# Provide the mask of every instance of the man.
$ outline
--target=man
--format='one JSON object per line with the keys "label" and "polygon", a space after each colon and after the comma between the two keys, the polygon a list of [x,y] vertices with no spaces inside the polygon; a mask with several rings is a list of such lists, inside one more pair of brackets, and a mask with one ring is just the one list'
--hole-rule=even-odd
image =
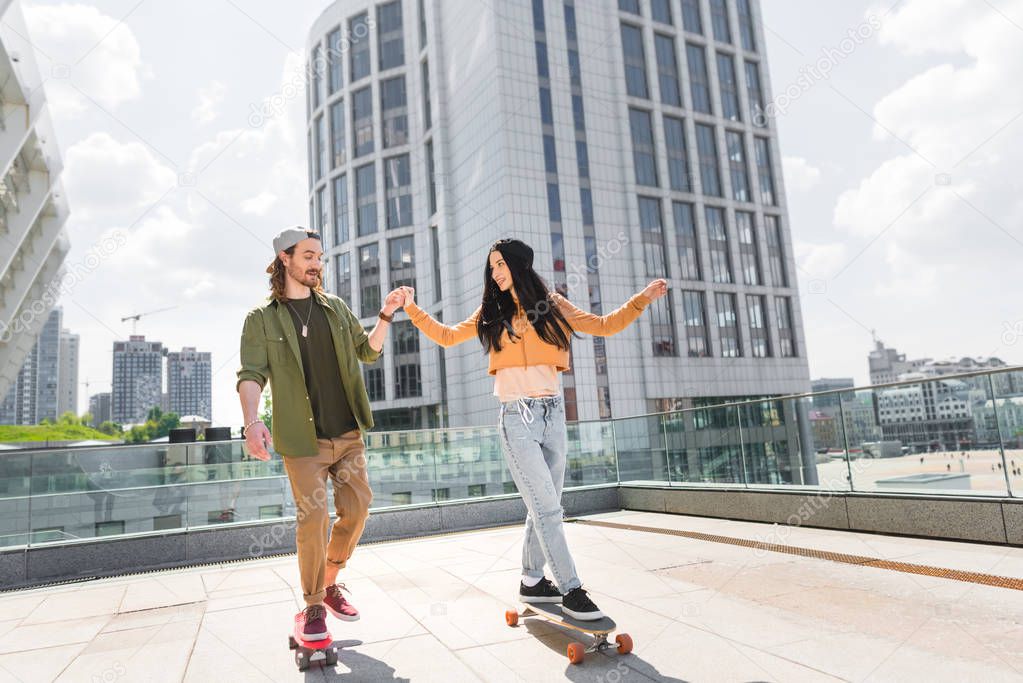
{"label": "man", "polygon": [[[250,455],[267,461],[274,446],[282,456],[296,505],[296,541],[301,583],[306,604],[301,636],[308,641],[326,638],[325,610],[342,620],[357,621],[360,613],[340,594],[345,585],[335,583],[339,570],[346,565],[363,531],[372,497],[366,470],[365,446],[361,434],[374,426],[368,398],[358,360],[370,364],[379,358],[393,313],[404,299],[396,290],[388,294],[374,329],[369,335],[343,300],[322,290],[322,252],[319,234],[299,227],[282,230],[273,240],[275,259],[269,267],[271,295],[268,303],[247,313],[242,332],[237,386],[245,420],[244,434]],[[273,409],[273,437],[257,415],[263,387],[270,381]],[[332,479],[337,517],[327,544],[328,520],[326,478]]]}

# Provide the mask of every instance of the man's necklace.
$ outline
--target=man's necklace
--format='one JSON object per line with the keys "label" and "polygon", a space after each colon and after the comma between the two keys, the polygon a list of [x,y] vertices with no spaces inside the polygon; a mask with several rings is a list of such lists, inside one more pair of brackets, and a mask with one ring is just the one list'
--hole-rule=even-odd
{"label": "man's necklace", "polygon": [[[310,299],[309,310],[306,319],[302,324],[301,333],[302,337],[308,337],[308,323],[311,318],[311,313],[313,309],[313,298],[310,294],[309,301]],[[295,312],[296,317],[301,318],[297,310],[292,305],[288,300],[287,304],[291,310]]]}

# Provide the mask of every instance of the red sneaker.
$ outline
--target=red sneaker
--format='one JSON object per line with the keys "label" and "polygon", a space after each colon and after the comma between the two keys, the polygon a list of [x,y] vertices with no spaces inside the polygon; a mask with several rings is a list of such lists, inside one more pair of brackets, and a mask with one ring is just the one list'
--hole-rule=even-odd
{"label": "red sneaker", "polygon": [[360,619],[359,611],[345,599],[341,592],[343,590],[349,590],[342,584],[336,584],[327,587],[325,597],[323,603],[326,608],[332,615],[341,620],[348,621],[355,621]]}
{"label": "red sneaker", "polygon": [[310,605],[302,612],[301,629],[300,636],[302,640],[311,641],[322,640],[330,636],[326,627],[325,616],[325,611],[322,605]]}

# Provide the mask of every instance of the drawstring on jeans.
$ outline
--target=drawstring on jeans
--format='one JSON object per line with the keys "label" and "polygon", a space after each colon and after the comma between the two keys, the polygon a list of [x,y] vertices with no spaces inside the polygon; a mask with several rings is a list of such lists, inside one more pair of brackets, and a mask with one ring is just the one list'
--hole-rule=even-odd
{"label": "drawstring on jeans", "polygon": [[527,401],[525,398],[520,398],[516,400],[519,413],[523,423],[527,425],[532,423],[535,419]]}

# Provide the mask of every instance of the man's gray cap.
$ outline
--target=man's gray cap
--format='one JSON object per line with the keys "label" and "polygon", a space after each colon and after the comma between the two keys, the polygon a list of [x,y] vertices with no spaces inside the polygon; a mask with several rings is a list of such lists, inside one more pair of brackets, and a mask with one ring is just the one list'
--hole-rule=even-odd
{"label": "man's gray cap", "polygon": [[274,253],[275,257],[282,251],[284,251],[300,242],[308,237],[309,230],[300,226],[293,226],[280,231],[273,240]]}

